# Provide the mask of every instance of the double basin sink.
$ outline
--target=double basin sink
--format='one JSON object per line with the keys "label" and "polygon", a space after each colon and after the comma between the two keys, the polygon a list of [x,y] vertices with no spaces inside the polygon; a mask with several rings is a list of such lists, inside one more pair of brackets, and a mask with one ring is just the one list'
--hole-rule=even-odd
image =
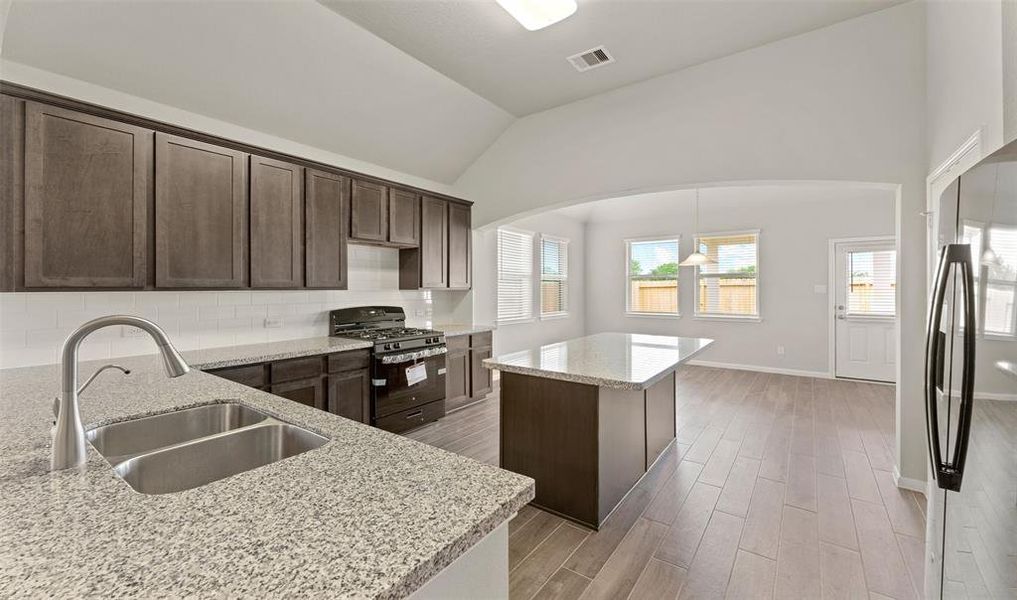
{"label": "double basin sink", "polygon": [[322,446],[329,439],[298,426],[277,419],[256,409],[237,403],[217,403],[106,425],[85,432],[93,447],[113,466],[115,472],[135,490],[145,494],[165,494],[191,489],[300,454]]}

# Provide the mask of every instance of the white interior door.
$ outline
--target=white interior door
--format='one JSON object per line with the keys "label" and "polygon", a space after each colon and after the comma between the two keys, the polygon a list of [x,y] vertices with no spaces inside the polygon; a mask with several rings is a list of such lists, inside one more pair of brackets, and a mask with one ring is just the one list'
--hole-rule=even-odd
{"label": "white interior door", "polygon": [[863,242],[839,242],[834,245],[835,376],[889,382],[895,382],[896,314],[896,251],[892,240]]}

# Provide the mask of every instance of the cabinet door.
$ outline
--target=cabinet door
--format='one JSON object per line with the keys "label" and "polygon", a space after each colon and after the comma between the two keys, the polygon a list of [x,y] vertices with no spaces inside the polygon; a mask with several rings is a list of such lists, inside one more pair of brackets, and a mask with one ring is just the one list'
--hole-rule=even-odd
{"label": "cabinet door", "polygon": [[357,180],[353,180],[351,186],[351,238],[356,240],[380,242],[385,242],[388,238],[388,188],[382,185]]}
{"label": "cabinet door", "polygon": [[388,241],[394,244],[409,246],[415,246],[419,245],[420,227],[420,197],[414,193],[397,189],[390,189],[389,196],[389,211],[388,215],[389,225]]}
{"label": "cabinet door", "polygon": [[470,403],[470,359],[468,351],[452,353],[446,355],[447,368],[446,379],[446,410],[451,411]]}
{"label": "cabinet door", "polygon": [[312,407],[322,410],[327,409],[323,377],[314,377],[312,378],[270,385],[270,393]]}
{"label": "cabinet door", "polygon": [[472,256],[471,247],[471,207],[450,201],[449,205],[448,246],[449,264],[448,273],[449,287],[455,289],[469,289],[471,285]]}
{"label": "cabinet door", "polygon": [[440,199],[425,197],[421,201],[421,211],[420,270],[421,274],[420,283],[422,288],[448,288],[448,202]]}
{"label": "cabinet door", "polygon": [[367,369],[337,373],[329,375],[328,398],[328,410],[333,413],[356,421],[368,424],[370,423],[370,375]]}
{"label": "cabinet door", "polygon": [[347,289],[347,229],[349,205],[349,179],[333,173],[306,169],[305,207],[306,215],[306,287],[313,288]]}
{"label": "cabinet door", "polygon": [[155,192],[156,248],[156,286],[167,288],[239,288],[245,285],[245,260],[247,217],[246,155],[238,151],[161,133],[156,133],[156,188]]}
{"label": "cabinet door", "polygon": [[251,286],[257,288],[286,288],[301,287],[304,281],[303,250],[303,187],[302,168],[292,164],[251,155],[250,164],[250,219]]}
{"label": "cabinet door", "polygon": [[475,400],[485,396],[492,390],[492,385],[491,370],[487,368],[483,365],[483,360],[492,357],[492,350],[489,346],[488,348],[474,348],[470,350],[470,366],[471,372],[470,383],[471,387],[470,394],[471,398]]}
{"label": "cabinet door", "polygon": [[649,469],[663,450],[676,438],[675,402],[676,398],[675,375],[673,372],[645,390],[645,468]]}
{"label": "cabinet door", "polygon": [[142,288],[146,282],[148,201],[151,189],[153,131],[28,101],[25,107],[25,132],[24,279],[26,288],[69,287],[109,287]]}

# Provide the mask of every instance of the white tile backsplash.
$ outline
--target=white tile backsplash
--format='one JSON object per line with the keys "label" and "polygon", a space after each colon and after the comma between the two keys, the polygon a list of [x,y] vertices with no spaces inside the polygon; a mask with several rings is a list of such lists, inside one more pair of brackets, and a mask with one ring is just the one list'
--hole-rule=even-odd
{"label": "white tile backsplash", "polygon": [[[64,340],[75,327],[92,318],[110,314],[133,314],[151,319],[160,325],[179,349],[188,350],[327,335],[328,311],[335,308],[373,304],[403,306],[410,321],[450,321],[453,303],[449,296],[462,292],[403,291],[398,289],[398,250],[350,245],[349,270],[349,290],[238,291],[218,292],[187,291],[131,292],[52,292],[0,293],[0,368],[6,368],[56,363]],[[101,359],[155,352],[155,345],[146,337],[126,337],[124,328],[112,327],[92,333],[82,346],[81,359]],[[281,328],[264,328],[267,317],[281,321]]]}

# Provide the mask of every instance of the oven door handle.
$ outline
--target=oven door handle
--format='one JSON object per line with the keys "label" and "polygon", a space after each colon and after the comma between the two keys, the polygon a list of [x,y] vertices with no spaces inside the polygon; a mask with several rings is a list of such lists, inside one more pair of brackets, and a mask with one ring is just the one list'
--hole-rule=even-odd
{"label": "oven door handle", "polygon": [[380,356],[382,364],[399,364],[414,361],[420,359],[443,355],[447,353],[447,348],[443,346],[439,347],[428,348],[404,353],[384,355]]}

